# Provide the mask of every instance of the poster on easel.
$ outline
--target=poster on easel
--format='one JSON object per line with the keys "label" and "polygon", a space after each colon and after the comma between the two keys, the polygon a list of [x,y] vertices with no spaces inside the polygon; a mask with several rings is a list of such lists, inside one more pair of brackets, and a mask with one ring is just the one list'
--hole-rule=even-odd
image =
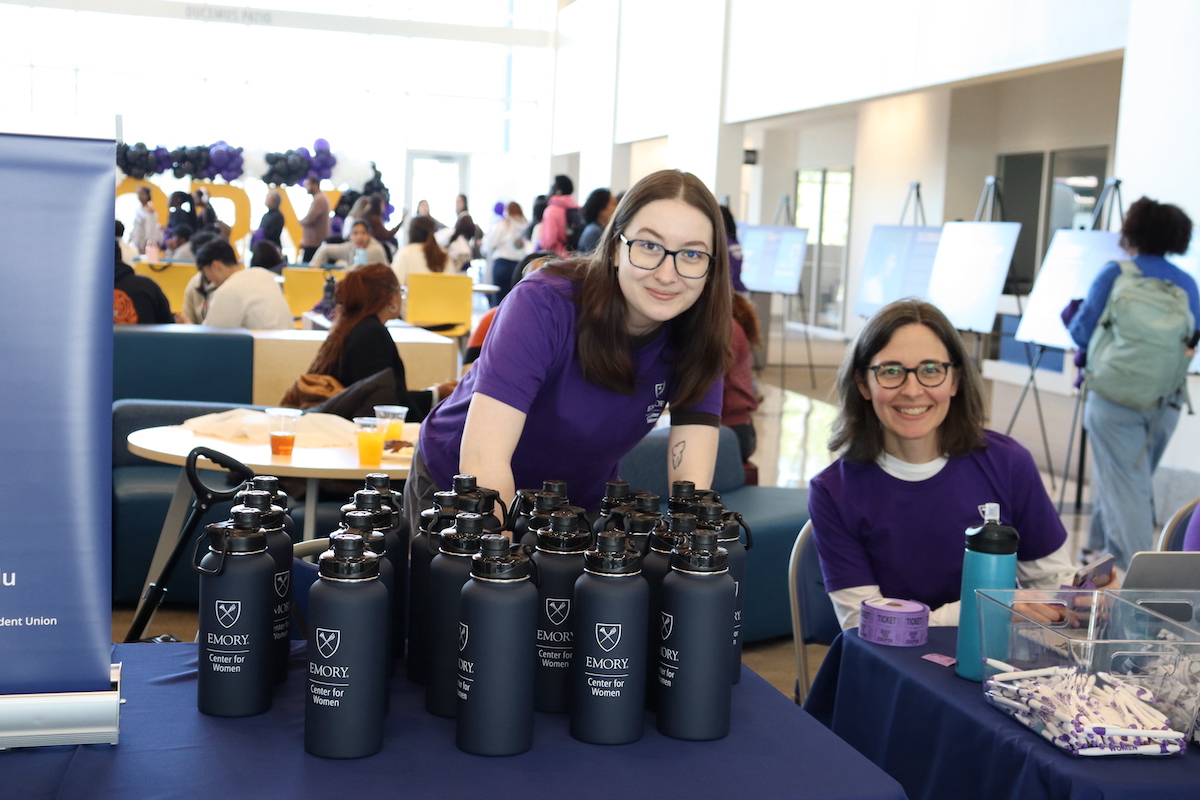
{"label": "poster on easel", "polygon": [[943,228],[930,226],[876,225],[873,229],[864,260],[854,314],[868,318],[887,304],[906,297],[928,298],[931,275]]}
{"label": "poster on easel", "polygon": [[738,226],[739,242],[742,250],[743,262],[741,277],[744,284],[750,291],[796,295],[800,293],[800,282],[807,249],[808,229],[785,226],[743,225]]}
{"label": "poster on easel", "polygon": [[114,186],[115,140],[0,132],[0,237],[5,243],[3,256],[6,303],[0,326],[0,395],[5,399],[0,421],[0,460],[6,467],[0,486],[0,695],[109,691],[111,682],[111,575],[112,301],[114,281]]}
{"label": "poster on easel", "polygon": [[992,333],[1000,297],[1021,227],[1019,222],[951,222],[944,225],[930,279],[929,301],[939,307],[957,329],[979,333]]}
{"label": "poster on easel", "polygon": [[1061,319],[1061,312],[1072,299],[1085,297],[1091,285],[1106,263],[1129,257],[1119,246],[1120,232],[1061,229],[1056,231],[1042,263],[1015,335],[1017,341],[1072,351],[1076,346]]}

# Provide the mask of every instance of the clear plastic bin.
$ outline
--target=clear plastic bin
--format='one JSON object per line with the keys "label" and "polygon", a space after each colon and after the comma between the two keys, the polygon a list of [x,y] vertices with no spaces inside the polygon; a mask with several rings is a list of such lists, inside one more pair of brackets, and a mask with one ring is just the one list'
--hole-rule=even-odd
{"label": "clear plastic bin", "polygon": [[[1200,702],[1200,624],[1196,623],[1200,592],[1096,591],[983,590],[978,592],[982,656],[1025,671],[1053,667],[1077,667],[1086,675],[1111,674],[1130,686],[1146,690],[1151,697],[1147,702],[1171,721],[1172,730],[1192,732]],[[1056,607],[1064,621],[1046,625],[1031,617],[1022,603]],[[985,663],[983,673],[985,679],[1002,671]],[[1173,611],[1174,620],[1161,611]],[[1177,618],[1188,617],[1188,625]]]}

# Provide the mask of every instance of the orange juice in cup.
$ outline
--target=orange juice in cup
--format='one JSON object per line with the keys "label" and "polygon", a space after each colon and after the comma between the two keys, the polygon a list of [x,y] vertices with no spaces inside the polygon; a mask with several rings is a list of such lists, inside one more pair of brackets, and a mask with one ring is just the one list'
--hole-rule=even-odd
{"label": "orange juice in cup", "polygon": [[300,409],[284,408],[268,408],[265,413],[268,417],[270,447],[272,456],[282,456],[286,457],[292,455],[295,441],[297,423],[303,413]]}
{"label": "orange juice in cup", "polygon": [[405,406],[397,405],[377,405],[373,407],[376,417],[386,421],[385,444],[390,442],[403,440],[403,426],[409,409]]}
{"label": "orange juice in cup", "polygon": [[369,467],[377,467],[381,464],[385,438],[387,429],[386,421],[375,417],[357,417],[353,420],[356,427],[357,444],[360,466]]}

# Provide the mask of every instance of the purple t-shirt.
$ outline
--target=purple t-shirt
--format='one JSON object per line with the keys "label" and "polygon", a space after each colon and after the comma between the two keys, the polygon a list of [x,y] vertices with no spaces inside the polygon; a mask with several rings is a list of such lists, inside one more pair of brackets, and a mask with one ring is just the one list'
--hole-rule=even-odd
{"label": "purple t-shirt", "polygon": [[890,476],[874,462],[849,462],[840,459],[810,481],[809,510],[827,592],[864,585],[878,585],[883,596],[924,602],[932,609],[960,599],[965,529],[983,524],[978,507],[989,502],[999,502],[1002,524],[1013,526],[1020,534],[1018,561],[1028,561],[1044,557],[1060,549],[1067,536],[1030,455],[1017,441],[996,432],[985,431],[988,446],[961,457],[951,458],[939,473],[923,481],[909,482]]}
{"label": "purple t-shirt", "polygon": [[[576,311],[571,280],[541,270],[521,280],[499,307],[479,358],[448,399],[438,405],[422,425],[419,446],[422,459],[439,487],[448,487],[458,469],[462,433],[471,397],[477,391],[524,412],[528,417],[511,461],[516,488],[537,488],[545,478],[566,480],[571,502],[586,508],[598,506],[607,481],[617,479],[619,462],[650,430],[664,411],[672,392],[673,349],[668,345],[670,323],[633,354],[637,377],[635,393],[628,397],[585,380],[576,354]],[[672,410],[721,415],[723,383],[719,375],[702,400],[692,408]]]}

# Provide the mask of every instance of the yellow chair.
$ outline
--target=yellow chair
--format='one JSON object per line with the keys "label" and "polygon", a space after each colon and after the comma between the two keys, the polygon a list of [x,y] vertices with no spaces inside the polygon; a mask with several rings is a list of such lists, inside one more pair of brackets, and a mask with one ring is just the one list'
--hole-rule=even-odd
{"label": "yellow chair", "polygon": [[471,277],[467,275],[436,273],[409,274],[407,281],[406,308],[405,320],[412,325],[425,328],[451,338],[465,337],[471,331],[473,284]]}
{"label": "yellow chair", "polygon": [[197,272],[196,264],[189,262],[138,262],[133,265],[135,273],[141,275],[149,277],[157,283],[166,296],[173,312],[178,313],[182,311],[185,291],[187,284]]}
{"label": "yellow chair", "polygon": [[343,270],[326,270],[321,268],[285,266],[283,270],[283,292],[293,316],[299,318],[303,312],[309,311],[323,298],[325,277],[327,273],[332,273],[338,281],[345,275]]}

